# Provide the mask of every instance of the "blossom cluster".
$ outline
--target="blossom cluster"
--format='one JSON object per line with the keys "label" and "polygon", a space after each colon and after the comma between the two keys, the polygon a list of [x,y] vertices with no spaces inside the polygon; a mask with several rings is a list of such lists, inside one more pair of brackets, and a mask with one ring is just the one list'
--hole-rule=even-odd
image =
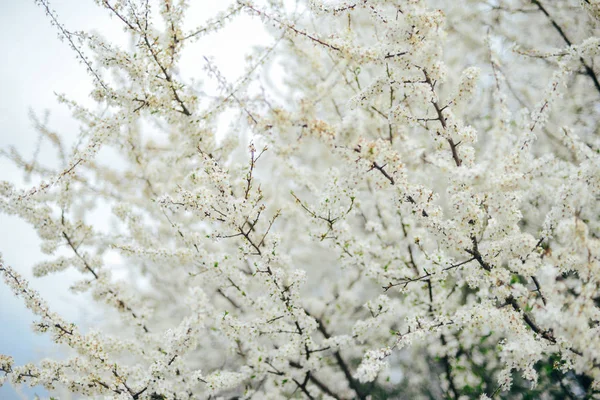
{"label": "blossom cluster", "polygon": [[[298,2],[241,0],[189,32],[184,20],[189,1],[102,0],[97,5],[122,23],[134,46],[124,50],[92,33],[67,31],[47,0],[37,1],[94,81],[93,97],[104,107],[97,113],[61,96],[83,128],[80,139],[71,151],[49,127],[36,120],[41,137],[56,150],[62,166],[48,169],[14,151],[1,153],[42,183],[24,190],[0,181],[0,212],[20,217],[36,229],[48,259],[32,267],[36,277],[75,268],[82,276],[72,290],[91,293],[98,306],[115,312],[87,333],[56,315],[15,270],[0,261],[0,274],[37,318],[33,329],[52,336],[71,358],[17,366],[9,355],[0,356],[1,383],[42,385],[52,393],[68,392],[125,399],[230,398],[366,399],[371,398],[510,398],[526,394],[532,398],[598,398],[600,394],[600,110],[598,2],[569,0],[562,2],[513,0],[450,2],[438,0],[315,0]],[[257,49],[241,79],[230,83],[214,61],[207,58],[202,79],[213,80],[220,94],[208,95],[178,73],[187,44],[219,31],[243,14],[260,19],[274,36],[273,45]],[[112,228],[107,233],[94,226],[89,217],[96,207],[105,211]],[[125,161],[119,169],[101,162],[100,149],[109,147]],[[117,274],[106,259],[116,252],[128,271]],[[283,87],[273,87],[271,73],[283,65]],[[239,115],[223,134],[222,116]]]}

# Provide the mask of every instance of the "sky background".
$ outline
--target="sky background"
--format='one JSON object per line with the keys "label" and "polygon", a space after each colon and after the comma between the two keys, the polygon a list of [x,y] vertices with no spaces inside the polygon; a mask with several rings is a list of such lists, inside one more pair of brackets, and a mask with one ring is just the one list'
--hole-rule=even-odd
{"label": "sky background", "polygon": [[[78,135],[78,127],[67,109],[57,103],[55,93],[62,93],[87,106],[94,106],[88,94],[92,87],[90,77],[67,44],[59,41],[56,29],[51,25],[42,8],[35,5],[33,0],[0,0],[0,47],[3,53],[0,71],[0,149],[7,150],[13,145],[29,160],[35,150],[37,136],[29,117],[30,110],[40,116],[48,109],[50,128],[73,141]],[[67,289],[79,275],[76,271],[68,271],[41,278],[32,278],[31,267],[36,263],[49,258],[39,250],[40,242],[33,228],[18,218],[0,213],[0,250],[5,262],[29,280],[31,287],[40,292],[53,310],[61,314],[66,319],[84,326],[93,326],[95,319],[102,317],[90,305],[90,299],[80,295],[76,296]],[[212,56],[224,75],[232,81],[243,72],[245,56],[253,46],[272,42],[259,20],[244,15],[217,36],[211,36],[195,45],[192,53],[183,59],[182,71],[193,75],[196,68],[200,75],[203,56]],[[32,333],[30,327],[35,318],[0,280],[0,353],[14,356],[16,366],[48,357],[61,358],[61,350],[46,336]],[[93,0],[54,0],[51,4],[58,14],[61,22],[70,30],[95,30],[110,40],[126,46],[128,41],[120,23],[94,4]],[[229,4],[226,0],[193,0],[187,17],[197,25]],[[32,186],[35,182],[24,182],[22,173],[7,159],[0,157],[0,181],[5,180],[22,187]],[[54,153],[47,143],[41,148],[39,161],[47,165],[53,165]],[[20,398],[16,391],[7,384],[0,388],[0,400],[10,400]],[[40,387],[32,389],[22,388],[22,398],[33,398],[36,393],[46,398],[47,393]]]}

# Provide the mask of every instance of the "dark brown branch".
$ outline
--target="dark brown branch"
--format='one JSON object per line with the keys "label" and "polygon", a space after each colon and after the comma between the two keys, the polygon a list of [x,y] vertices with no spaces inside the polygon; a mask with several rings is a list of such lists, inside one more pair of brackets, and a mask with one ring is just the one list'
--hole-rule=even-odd
{"label": "dark brown branch", "polygon": [[542,301],[545,307],[547,304],[547,302],[541,290],[541,288],[540,284],[538,280],[535,276],[531,276],[532,279],[536,287],[536,290],[540,296]]}
{"label": "dark brown branch", "polygon": [[240,306],[233,300],[222,291],[223,290],[219,288],[218,290],[217,288],[217,293],[221,295],[224,298],[236,309],[240,309]]}
{"label": "dark brown branch", "polygon": [[[523,319],[528,326],[536,333],[545,339],[549,341],[554,344],[557,342],[554,336],[551,331],[546,331],[540,328],[527,313],[523,312]],[[511,305],[515,311],[520,312],[521,314],[522,310],[515,298],[511,296],[507,299],[507,303]]]}
{"label": "dark brown branch", "polygon": [[[536,5],[539,9],[548,19],[552,25],[559,34],[564,41],[568,46],[572,46],[572,43],[560,25],[556,21],[548,12],[538,0],[532,0],[532,3]],[[583,65],[587,75],[591,78],[597,91],[600,92],[600,83],[596,74],[590,65],[580,56],[580,60]]]}
{"label": "dark brown branch", "polygon": [[143,32],[144,41],[153,58],[163,73],[164,76],[167,81],[175,99],[180,105],[182,109],[181,111],[184,115],[189,116],[193,115],[189,111],[180,97],[174,85],[174,83],[170,75],[164,66],[160,62],[156,53],[152,47],[148,39],[147,33]]}
{"label": "dark brown branch", "polygon": [[206,26],[184,36],[184,37],[179,40],[183,41],[191,38],[203,33],[211,30],[212,28],[220,25],[222,21],[224,21],[228,19],[240,11],[244,7],[240,5],[240,6],[234,9],[226,15],[217,21],[209,22]]}
{"label": "dark brown branch", "polygon": [[[337,400],[341,400],[341,397],[340,397],[336,394],[326,385],[321,381],[314,376],[314,374],[309,375],[309,380],[323,392]],[[296,362],[290,360],[289,365],[294,368],[301,369],[302,365]]]}
{"label": "dark brown branch", "polygon": [[280,215],[280,210],[278,210],[271,220],[270,219],[269,225],[266,230],[261,239],[258,245],[259,248],[263,246],[264,242],[266,237],[270,231],[275,221]]}
{"label": "dark brown branch", "polygon": [[[359,385],[353,377],[351,372],[347,364],[343,358],[339,350],[334,353],[334,357],[338,365],[342,371],[350,387],[356,394],[358,399],[362,400],[366,400],[366,395],[362,393]],[[331,336],[326,329],[321,319],[317,319],[318,329],[323,335],[327,339],[331,337]]]}
{"label": "dark brown branch", "polygon": [[65,29],[60,23],[54,13],[50,8],[49,4],[45,0],[38,3],[43,6],[47,14],[60,32],[68,41],[72,49],[76,52],[78,56],[86,66],[88,70],[107,93],[110,91],[98,74],[93,68],[87,59],[83,54],[80,49],[76,46],[72,38],[73,34]]}
{"label": "dark brown branch", "polygon": [[341,400],[341,398],[336,394],[328,387],[321,381],[317,379],[312,373],[309,378],[309,380],[323,392],[337,400]]}
{"label": "dark brown branch", "polygon": [[385,59],[393,58],[397,57],[402,56],[408,53],[407,51],[403,51],[405,52],[401,52],[393,54],[387,54],[385,57]]}
{"label": "dark brown branch", "polygon": [[306,32],[300,30],[291,25],[284,22],[262,11],[257,9],[251,5],[240,2],[243,6],[253,11],[258,15],[262,15],[268,19],[277,22],[281,26],[290,30],[315,42],[332,50],[341,51],[339,48],[330,44],[325,42],[317,37],[313,36]]}
{"label": "dark brown branch", "polygon": [[146,14],[144,27],[136,14],[136,23],[139,28],[139,30],[134,27],[132,23],[131,23],[121,15],[105,0],[104,4],[116,15],[131,29],[136,32],[140,33],[145,45],[155,62],[162,72],[173,94],[174,100],[181,106],[182,110],[176,110],[187,116],[191,116],[192,114],[186,106],[182,99],[180,97],[175,87],[175,83],[166,68],[162,64],[158,58],[158,56],[149,40],[147,31],[148,25],[148,18]]}
{"label": "dark brown branch", "polygon": [[[83,262],[86,269],[93,275],[96,280],[99,279],[98,275],[91,266],[85,258],[78,252],[78,248],[74,246],[74,245],[70,237],[63,231],[62,233],[68,244],[71,248],[77,257]],[[116,293],[110,289],[106,291],[114,296],[118,305],[122,308],[126,310],[136,319],[138,318],[137,314],[127,305],[121,300],[117,298]],[[142,323],[141,327],[147,334],[149,331],[145,324]]]}
{"label": "dark brown branch", "polygon": [[292,379],[296,384],[301,391],[309,398],[307,399],[313,400],[314,398],[306,388],[306,386],[309,380],[311,373],[312,372],[308,371],[305,376],[303,383],[299,383],[295,378]]}
{"label": "dark brown branch", "polygon": [[[16,282],[18,288],[23,285],[21,281],[8,269],[4,267],[4,265],[0,259],[0,271],[4,272],[6,275]],[[62,332],[61,336],[64,336],[64,334],[73,335],[73,330],[70,331],[61,325],[54,322],[54,327],[58,329]],[[23,293],[22,295],[29,297],[29,299],[35,299],[35,295],[24,289],[18,291]],[[44,311],[42,316],[46,317],[49,321],[53,321],[53,317],[46,311]]]}
{"label": "dark brown branch", "polygon": [[130,29],[135,32],[137,32],[136,28],[122,15],[106,0],[103,0],[103,4],[113,13]]}
{"label": "dark brown branch", "polygon": [[122,385],[126,388],[127,392],[131,395],[132,399],[137,400],[141,394],[143,394],[147,388],[147,386],[137,392],[135,392],[127,385],[126,380],[121,377],[118,373],[116,369],[116,365],[115,364],[115,369],[112,370],[113,374]]}
{"label": "dark brown branch", "polygon": [[350,197],[351,202],[347,210],[341,214],[336,217],[331,216],[330,210],[327,217],[319,215],[306,206],[295,194],[294,192],[290,192],[298,204],[307,212],[314,218],[327,222],[329,230],[327,233],[333,229],[333,225],[342,218],[350,213],[354,206],[355,197]]}
{"label": "dark brown branch", "polygon": [[385,178],[389,180],[392,185],[396,184],[395,183],[394,179],[384,169],[385,165],[381,166],[376,162],[373,162],[372,167],[372,169],[376,169],[382,173]]}
{"label": "dark brown branch", "polygon": [[[514,297],[510,296],[507,300],[507,304],[511,305],[515,311],[522,313],[523,321],[536,333],[553,344],[556,344],[557,342],[552,332],[544,330],[537,325],[530,315],[523,311]],[[465,249],[468,253],[473,255],[480,265],[483,268],[487,271],[491,271],[491,266],[483,260],[478,248],[478,244],[475,238],[472,236],[473,246],[473,250]],[[570,351],[578,355],[582,356],[583,354],[579,349],[569,348]]]}
{"label": "dark brown branch", "polygon": [[63,231],[62,233],[68,244],[71,248],[77,257],[83,262],[86,269],[93,275],[95,279],[99,278],[97,274],[84,257],[78,252],[78,248],[74,246],[69,236]]}
{"label": "dark brown branch", "polygon": [[[452,372],[452,367],[449,358],[446,353],[442,358],[442,363],[444,367],[447,378],[449,385],[450,390],[452,393],[454,399],[458,400],[460,396],[455,384],[453,378],[451,374]],[[447,346],[447,342],[443,333],[440,337],[442,345],[445,347]]]}
{"label": "dark brown branch", "polygon": [[247,185],[245,190],[244,197],[248,201],[250,191],[252,187],[253,175],[254,170],[256,165],[256,163],[263,154],[267,149],[266,145],[261,152],[255,158],[256,151],[253,145],[251,145],[250,148],[251,155],[250,164],[249,170],[246,176]]}
{"label": "dark brown branch", "polygon": [[[432,105],[433,105],[438,117],[437,118],[445,131],[447,127],[445,116],[444,118],[443,114],[443,110],[447,107],[441,107],[437,101],[431,101]],[[457,167],[461,167],[462,161],[458,154],[457,150],[458,144],[455,143],[452,138],[446,138],[450,146],[453,158]],[[426,83],[431,87],[431,91],[435,94],[435,82],[432,82],[428,74],[424,68],[423,70],[424,75]]]}
{"label": "dark brown branch", "polygon": [[[410,282],[422,281],[434,275],[434,273],[427,273],[423,275],[415,278],[406,278],[396,283],[390,283],[382,288],[387,291],[393,287],[401,285],[407,286]],[[454,265],[445,268],[441,271],[447,271],[459,267],[477,259],[474,257]],[[412,260],[412,253],[411,258]],[[415,263],[411,261],[414,264]]]}
{"label": "dark brown branch", "polygon": [[465,251],[473,256],[476,261],[487,271],[491,271],[491,267],[488,263],[484,261],[482,256],[479,250],[477,240],[475,236],[472,236],[471,239],[473,244],[473,248],[471,249],[465,249]]}

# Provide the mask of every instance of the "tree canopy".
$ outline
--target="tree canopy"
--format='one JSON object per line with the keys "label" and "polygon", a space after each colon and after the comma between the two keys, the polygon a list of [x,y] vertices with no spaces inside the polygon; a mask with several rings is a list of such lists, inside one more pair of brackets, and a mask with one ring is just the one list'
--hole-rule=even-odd
{"label": "tree canopy", "polygon": [[[81,126],[80,137],[72,147],[40,119],[34,122],[44,145],[55,149],[60,168],[49,167],[12,149],[1,152],[38,183],[25,189],[0,181],[0,212],[23,218],[37,230],[47,260],[32,267],[36,276],[59,274],[69,267],[81,273],[72,291],[91,293],[108,318],[85,330],[54,312],[14,267],[0,260],[0,274],[36,317],[33,330],[50,336],[65,351],[66,358],[16,366],[10,355],[0,355],[1,383],[42,385],[52,394],[72,393],[93,398],[143,399],[242,398],[247,399],[600,398],[600,82],[599,0],[469,0],[453,2],[437,0],[237,0],[198,27],[186,20],[189,0],[96,0],[98,9],[118,20],[131,40],[129,48],[108,42],[99,32],[69,31],[47,0],[35,0],[89,74],[97,107],[92,109],[64,96],[58,96]],[[238,81],[228,81],[217,62],[206,56],[193,78],[180,73],[181,59],[194,43],[234,23],[243,14],[261,20],[272,35],[271,43],[249,51],[245,72]],[[101,206],[112,227],[109,231],[96,229],[91,215]],[[126,273],[117,274],[105,260],[111,252],[123,257]],[[109,148],[122,161],[116,166],[102,161],[99,151]]]}

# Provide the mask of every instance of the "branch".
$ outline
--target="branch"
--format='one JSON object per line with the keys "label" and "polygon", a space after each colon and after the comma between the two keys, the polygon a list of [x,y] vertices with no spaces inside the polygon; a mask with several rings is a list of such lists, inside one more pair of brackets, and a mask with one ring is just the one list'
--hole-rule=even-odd
{"label": "branch", "polygon": [[[73,251],[78,258],[83,262],[85,267],[94,277],[96,280],[100,279],[98,275],[91,266],[85,258],[78,252],[78,248],[74,246],[74,245],[70,237],[63,230],[62,235],[66,239],[69,246]],[[118,305],[129,312],[135,319],[139,319],[138,318],[137,314],[127,305],[121,300],[117,298],[117,295],[111,288],[106,291],[112,295],[113,295]],[[148,333],[149,331],[144,323],[140,323],[140,325],[144,331],[144,332]]]}
{"label": "branch", "polygon": [[[406,278],[396,283],[390,283],[382,288],[387,291],[393,287],[401,285],[405,287],[410,283],[424,280],[436,274],[434,273],[425,273],[427,274],[414,278]],[[445,268],[441,271],[447,271],[459,267],[477,259],[474,257],[454,265]],[[412,254],[411,257],[412,259]]]}
{"label": "branch", "polygon": [[[514,310],[520,313],[522,312],[522,316],[525,323],[536,333],[553,344],[557,343],[556,339],[551,331],[544,330],[537,325],[530,315],[523,311],[514,297],[510,296],[507,300],[507,304],[510,304]],[[491,266],[484,261],[479,251],[477,242],[474,236],[472,239],[474,248],[471,250],[467,249],[466,251],[474,256],[475,260],[477,260],[481,267],[487,271],[491,271]],[[583,352],[577,349],[569,348],[570,351],[578,355],[582,356]]]}
{"label": "branch", "polygon": [[45,10],[47,15],[49,16],[53,25],[55,25],[62,35],[66,38],[69,43],[71,48],[76,52],[78,56],[86,66],[88,70],[104,90],[108,93],[111,91],[109,89],[98,74],[93,68],[90,63],[79,48],[75,44],[72,38],[73,34],[65,29],[60,23],[57,16],[54,11],[50,9],[50,3],[46,0],[38,0],[39,2]]}
{"label": "branch", "polygon": [[[447,126],[445,117],[443,115],[443,110],[447,107],[440,107],[438,101],[431,101],[438,116],[437,120],[439,120],[444,130],[446,130]],[[446,138],[450,146],[453,158],[457,167],[460,167],[462,163],[457,151],[458,144],[454,143],[453,139],[449,138]],[[431,87],[431,91],[435,94],[435,83],[431,81],[429,76],[425,69],[422,70],[424,74],[426,83]]]}
{"label": "branch", "polygon": [[484,261],[482,256],[478,248],[478,244],[477,240],[475,236],[472,236],[471,239],[473,244],[473,248],[471,249],[465,249],[465,251],[473,256],[476,261],[487,271],[491,271],[491,267],[488,263]]}
{"label": "branch", "polygon": [[[334,357],[338,365],[341,369],[349,385],[354,391],[360,400],[366,400],[366,395],[362,393],[359,385],[353,377],[347,364],[343,358],[339,350],[334,353]],[[331,336],[327,331],[321,319],[315,319],[318,325],[318,329],[323,335],[328,340]]]}
{"label": "branch", "polygon": [[[556,344],[556,339],[551,331],[547,331],[540,328],[527,313],[523,312],[523,318],[526,324],[536,333],[545,339],[549,341],[554,344]],[[511,305],[516,312],[522,312],[522,310],[515,298],[511,296],[507,299],[507,303]]]}
{"label": "branch", "polygon": [[[552,17],[548,12],[538,0],[531,0],[548,19],[552,25],[562,38],[568,46],[572,46],[573,44],[564,31],[561,27]],[[587,75],[591,78],[597,91],[600,92],[600,83],[597,76],[592,67],[587,64],[583,57],[580,57],[580,60],[583,65]]]}
{"label": "branch", "polygon": [[277,18],[270,15],[262,11],[257,9],[251,5],[238,0],[238,3],[247,8],[253,11],[257,14],[265,17],[270,20],[274,21],[279,24],[279,25],[292,31],[299,35],[303,36],[323,46],[336,51],[341,51],[341,49],[305,32],[294,27],[294,26],[282,21]]}
{"label": "branch", "polygon": [[382,173],[386,179],[388,179],[393,186],[395,183],[394,179],[384,170],[385,165],[381,166],[379,166],[377,162],[373,162],[372,167],[372,169],[376,169]]}

